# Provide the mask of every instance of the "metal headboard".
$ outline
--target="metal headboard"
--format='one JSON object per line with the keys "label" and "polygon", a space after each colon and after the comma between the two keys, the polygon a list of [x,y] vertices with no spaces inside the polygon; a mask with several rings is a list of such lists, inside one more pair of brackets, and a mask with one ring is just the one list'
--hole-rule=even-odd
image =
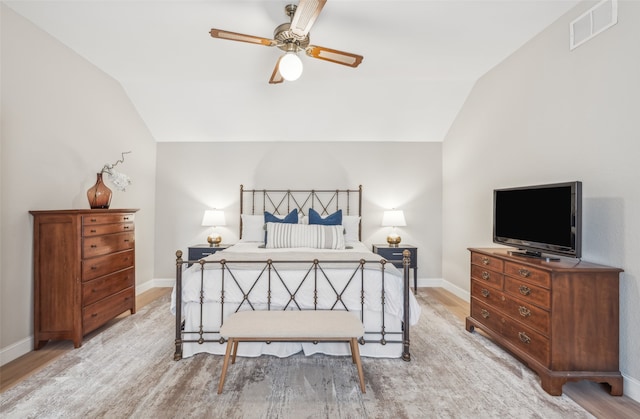
{"label": "metal headboard", "polygon": [[[304,215],[308,215],[309,208],[316,210],[320,215],[325,216],[342,209],[344,215],[353,215],[362,216],[362,184],[356,189],[337,189],[333,190],[325,189],[246,189],[240,184],[240,214],[261,214],[268,210],[272,214],[285,216],[295,208]],[[358,238],[361,239],[361,222],[358,226]],[[242,238],[242,219],[240,215],[240,238]]]}

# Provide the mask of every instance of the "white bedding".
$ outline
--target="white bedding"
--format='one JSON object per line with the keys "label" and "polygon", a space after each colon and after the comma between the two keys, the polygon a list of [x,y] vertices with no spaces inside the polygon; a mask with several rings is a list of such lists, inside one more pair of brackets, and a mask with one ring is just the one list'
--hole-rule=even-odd
{"label": "white bedding", "polygon": [[[237,310],[266,309],[268,304],[273,309],[314,309],[314,283],[317,290],[317,309],[328,309],[335,305],[336,309],[347,309],[360,318],[363,310],[365,331],[379,331],[384,316],[385,331],[402,331],[403,307],[403,292],[402,273],[391,264],[386,264],[384,273],[385,295],[384,314],[381,298],[380,256],[373,253],[361,242],[348,243],[348,249],[343,250],[299,248],[295,249],[264,249],[255,242],[241,242],[206,258],[213,261],[225,260],[232,273],[224,272],[224,310],[220,303],[222,299],[222,269],[219,263],[205,264],[203,273],[201,265],[196,263],[182,273],[182,316],[185,321],[184,331],[198,331],[200,327],[200,302],[203,298],[204,339],[219,339],[217,332],[222,318]],[[319,352],[336,355],[349,355],[348,345],[343,343],[302,344],[295,343],[247,343],[239,346],[238,356],[257,356],[264,354],[287,356],[302,350],[307,354]],[[398,357],[402,355],[402,343],[367,343],[360,348],[362,356],[387,357]],[[201,352],[224,354],[226,345],[215,342],[183,343],[183,358]],[[420,308],[413,294],[409,292],[409,324],[416,324],[420,315]],[[269,280],[266,269],[257,282],[256,278],[267,263],[252,264],[242,263],[248,261],[263,262],[272,258],[270,301],[267,290]],[[313,271],[303,280],[311,267],[313,259],[319,259],[321,268],[315,279]],[[362,279],[359,272],[354,276],[358,263],[345,263],[362,259],[366,261]],[[402,341],[402,334],[388,334],[385,339]],[[364,307],[360,296],[361,281],[364,281]],[[380,339],[380,334],[368,333],[367,339]],[[175,314],[175,287],[170,310]],[[186,334],[183,339],[196,338],[200,335]],[[336,302],[336,294],[340,294],[340,301]],[[284,260],[296,263],[279,263]],[[326,281],[323,270],[330,279]],[[291,294],[295,294],[295,302],[291,298]]]}

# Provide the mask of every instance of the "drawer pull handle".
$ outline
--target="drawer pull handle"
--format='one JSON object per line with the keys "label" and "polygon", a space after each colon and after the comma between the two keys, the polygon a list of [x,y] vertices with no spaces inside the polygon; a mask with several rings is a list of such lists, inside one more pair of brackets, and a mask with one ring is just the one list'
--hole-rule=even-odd
{"label": "drawer pull handle", "polygon": [[91,233],[95,233],[98,231],[94,229],[91,229],[90,231]]}
{"label": "drawer pull handle", "polygon": [[92,290],[92,293],[96,293],[97,291],[94,287]]}
{"label": "drawer pull handle", "polygon": [[128,216],[124,216],[123,219],[123,220],[128,221],[129,219],[129,217]]}
{"label": "drawer pull handle", "polygon": [[524,332],[518,332],[520,341],[526,344],[530,344],[531,340]]}
{"label": "drawer pull handle", "polygon": [[487,280],[490,278],[490,274],[486,271],[483,271],[481,275],[482,279]]}
{"label": "drawer pull handle", "polygon": [[92,313],[91,316],[92,317],[94,318],[98,316],[98,313]]}
{"label": "drawer pull handle", "polygon": [[130,228],[128,227],[130,226],[127,225],[123,226],[124,231],[125,230],[128,230]]}
{"label": "drawer pull handle", "polygon": [[520,275],[526,278],[530,276],[531,272],[529,270],[522,268],[518,270],[518,271]]}
{"label": "drawer pull handle", "polygon": [[126,243],[129,242],[129,239],[124,239],[125,244]]}
{"label": "drawer pull handle", "polygon": [[481,293],[486,299],[490,294],[490,292],[486,289],[482,289],[481,292]]}
{"label": "drawer pull handle", "polygon": [[482,317],[486,319],[490,317],[490,313],[486,310],[485,309],[481,309],[481,313]]}
{"label": "drawer pull handle", "polygon": [[92,219],[91,217],[90,222],[97,222],[97,219],[93,218]]}
{"label": "drawer pull handle", "polygon": [[521,306],[519,306],[519,312],[522,317],[528,317],[531,315],[531,311],[527,307]]}
{"label": "drawer pull handle", "polygon": [[485,265],[489,265],[490,261],[490,259],[486,257],[483,257],[482,259],[482,263]]}
{"label": "drawer pull handle", "polygon": [[95,266],[91,266],[90,270],[91,268],[91,270],[95,270],[98,268]]}
{"label": "drawer pull handle", "polygon": [[97,248],[97,245],[93,244],[89,246],[92,248]]}
{"label": "drawer pull handle", "polygon": [[520,293],[525,296],[526,296],[530,295],[531,291],[531,289],[524,285],[521,285],[519,288]]}

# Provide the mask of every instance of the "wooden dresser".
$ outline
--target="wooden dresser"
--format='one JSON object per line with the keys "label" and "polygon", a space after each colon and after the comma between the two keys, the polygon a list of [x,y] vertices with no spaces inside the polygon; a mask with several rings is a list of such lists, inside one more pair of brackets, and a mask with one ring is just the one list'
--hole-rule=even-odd
{"label": "wooden dresser", "polygon": [[552,395],[562,395],[562,385],[568,381],[588,380],[610,384],[612,395],[623,395],[623,379],[619,370],[619,276],[621,269],[570,259],[552,262],[511,255],[507,249],[489,249],[471,249],[471,304],[470,315],[466,320],[466,331],[473,332],[475,326],[484,331],[499,344],[525,363],[540,376],[542,389]]}
{"label": "wooden dresser", "polygon": [[128,310],[135,314],[135,243],[134,216],[137,209],[95,209],[91,210],[70,210],[30,211],[34,218],[33,258],[34,262],[34,346],[37,351],[49,340],[72,340],[76,348],[81,346],[83,336],[101,326],[118,315]]}

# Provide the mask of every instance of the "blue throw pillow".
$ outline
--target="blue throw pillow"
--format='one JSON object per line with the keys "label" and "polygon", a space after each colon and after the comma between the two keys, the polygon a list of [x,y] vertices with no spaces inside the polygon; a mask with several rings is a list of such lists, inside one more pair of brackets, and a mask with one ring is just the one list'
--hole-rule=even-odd
{"label": "blue throw pillow", "polygon": [[283,218],[279,218],[267,211],[264,212],[265,225],[268,222],[291,223],[298,223],[298,212],[296,208]]}
{"label": "blue throw pillow", "polygon": [[331,214],[324,218],[321,217],[319,213],[312,208],[309,208],[309,224],[332,225],[342,225],[342,210],[339,210],[332,214]]}
{"label": "blue throw pillow", "polygon": [[266,243],[267,240],[266,223],[270,222],[279,223],[285,223],[298,224],[298,212],[297,208],[293,210],[283,218],[279,218],[267,211],[264,212],[265,230],[264,242]]}

